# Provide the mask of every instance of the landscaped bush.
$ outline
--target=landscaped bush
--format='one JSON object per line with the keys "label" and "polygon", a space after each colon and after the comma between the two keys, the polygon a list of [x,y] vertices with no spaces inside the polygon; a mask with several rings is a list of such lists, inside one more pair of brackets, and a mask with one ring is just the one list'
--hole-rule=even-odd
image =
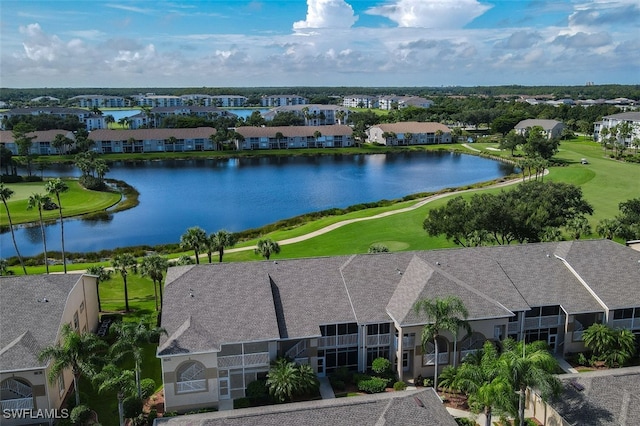
{"label": "landscaped bush", "polygon": [[257,380],[252,382],[247,385],[246,394],[247,398],[254,398],[259,399],[268,397],[269,393],[268,388],[266,384],[266,380]]}
{"label": "landscaped bush", "polygon": [[336,369],[336,370],[332,375],[331,373],[330,379],[333,378],[339,381],[341,381],[345,383],[351,383],[353,379],[353,374],[348,368],[344,367],[340,367]]}
{"label": "landscaped bush", "polygon": [[154,380],[150,378],[145,378],[140,381],[141,389],[141,393],[142,399],[146,399],[151,397],[154,393],[156,388],[156,385]]}
{"label": "landscaped bush", "polygon": [[70,421],[75,425],[85,425],[92,416],[91,409],[86,405],[82,404],[74,408],[73,408],[70,414]]}
{"label": "landscaped bush", "polygon": [[147,414],[147,424],[150,426],[152,426],[154,421],[158,416],[157,410],[156,409],[151,409],[149,412],[148,416]]}
{"label": "landscaped bush", "polygon": [[584,353],[580,353],[577,358],[577,363],[580,365],[584,366],[588,365],[588,361]]}
{"label": "landscaped bush", "polygon": [[142,399],[141,399],[136,396],[131,396],[124,399],[123,403],[123,407],[124,413],[125,418],[136,418],[142,413],[143,409],[143,403]]}
{"label": "landscaped bush", "polygon": [[383,374],[391,370],[391,363],[388,359],[380,357],[375,359],[374,360],[372,364],[372,369],[375,373],[379,374]]}
{"label": "landscaped bush", "polygon": [[374,377],[368,380],[361,380],[358,384],[358,389],[361,391],[372,394],[373,393],[380,393],[385,391],[387,384],[387,380],[383,378]]}
{"label": "landscaped bush", "polygon": [[329,380],[331,385],[334,390],[337,390],[342,391],[346,389],[346,385],[344,381],[338,379],[330,375]]}
{"label": "landscaped bush", "polygon": [[250,399],[245,397],[246,398],[240,398],[233,400],[234,408],[235,409],[247,408],[251,406],[251,401]]}
{"label": "landscaped bush", "polygon": [[455,418],[456,423],[461,426],[476,426],[476,422],[474,420],[467,418]]}
{"label": "landscaped bush", "polygon": [[354,374],[353,375],[353,383],[356,385],[358,385],[360,381],[367,380],[371,379],[371,376],[366,374],[360,373],[356,373]]}
{"label": "landscaped bush", "polygon": [[393,386],[394,390],[398,391],[402,391],[406,389],[407,388],[407,384],[402,381],[396,381]]}

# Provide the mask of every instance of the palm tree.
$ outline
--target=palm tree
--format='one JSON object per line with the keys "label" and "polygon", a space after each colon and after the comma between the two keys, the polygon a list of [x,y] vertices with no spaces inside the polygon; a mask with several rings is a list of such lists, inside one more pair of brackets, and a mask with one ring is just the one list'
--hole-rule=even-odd
{"label": "palm tree", "polygon": [[99,313],[101,310],[101,304],[99,288],[100,283],[105,281],[109,279],[112,271],[104,268],[104,266],[98,265],[92,265],[87,268],[86,273],[97,277],[96,284],[97,295],[98,309]]}
{"label": "palm tree", "polygon": [[118,400],[119,426],[125,426],[123,402],[127,395],[133,394],[135,387],[134,372],[130,370],[123,370],[112,364],[108,364],[98,373],[92,377],[92,381],[97,388],[99,393],[108,392],[115,392]]}
{"label": "palm tree", "polygon": [[212,251],[217,251],[219,255],[219,260],[220,264],[223,261],[224,249],[234,246],[237,242],[237,238],[234,234],[227,231],[223,229],[209,236],[207,247],[208,249],[208,255],[209,263],[212,263],[212,256],[211,258]]}
{"label": "palm tree", "polygon": [[341,109],[336,112],[336,116],[339,125],[344,124],[343,121],[346,115],[346,112],[343,110]]}
{"label": "palm tree", "polygon": [[111,124],[115,123],[115,119],[113,115],[109,114],[105,116],[105,122],[107,125],[107,129],[109,129]]}
{"label": "palm tree", "polygon": [[520,426],[524,426],[525,422],[524,412],[526,391],[528,387],[535,388],[541,391],[544,400],[551,395],[558,395],[562,388],[560,381],[554,375],[558,364],[553,355],[548,351],[546,342],[538,341],[527,344],[522,341],[517,343],[511,339],[506,339],[503,343],[504,351],[500,356],[499,363],[500,375],[507,380],[513,391],[518,392],[518,409],[517,414]]}
{"label": "palm tree", "polygon": [[18,258],[23,270],[24,274],[27,275],[27,271],[22,258],[18,249],[10,213],[7,202],[11,197],[13,195],[14,191],[5,186],[4,183],[0,183],[0,196],[5,207],[8,219],[10,229],[15,250]]}
{"label": "palm tree", "polygon": [[89,377],[93,376],[96,366],[100,360],[99,354],[102,349],[106,348],[106,343],[90,332],[80,334],[75,330],[73,330],[70,324],[63,324],[61,331],[61,337],[60,342],[54,345],[46,347],[41,351],[38,358],[40,362],[48,361],[52,360],[53,362],[50,368],[48,380],[52,383],[67,369],[71,368],[73,375],[76,407],[80,404],[79,380],[83,374]]}
{"label": "palm tree", "polygon": [[56,196],[59,211],[59,215],[61,224],[61,244],[62,260],[64,272],[66,275],[67,271],[66,258],[64,242],[64,224],[63,220],[62,207],[60,198],[60,194],[67,191],[69,189],[66,183],[60,178],[56,178],[47,182],[45,185],[45,189],[48,193]]}
{"label": "palm tree", "polygon": [[298,386],[298,373],[295,364],[283,358],[279,358],[274,364],[267,375],[267,379],[266,384],[269,390],[269,393],[279,402],[284,402],[291,399]]}
{"label": "palm tree", "polygon": [[434,389],[438,390],[438,378],[439,356],[438,339],[441,330],[445,330],[457,335],[460,328],[465,329],[469,335],[472,329],[467,321],[468,311],[461,300],[454,296],[449,296],[445,298],[425,299],[418,300],[414,306],[414,310],[417,315],[425,315],[429,322],[423,327],[421,338],[423,348],[432,340],[435,348],[435,360]]}
{"label": "palm tree", "polygon": [[136,270],[137,264],[136,260],[132,254],[128,253],[124,253],[115,256],[112,260],[111,264],[114,270],[120,273],[120,274],[123,279],[124,287],[125,307],[125,311],[128,312],[130,311],[129,306],[128,296],[127,277],[130,269]]}
{"label": "palm tree", "polygon": [[135,365],[135,380],[138,397],[141,397],[140,375],[143,356],[144,345],[156,342],[162,334],[167,335],[166,329],[158,327],[150,328],[142,318],[139,322],[127,322],[123,321],[115,323],[113,328],[117,336],[115,342],[110,349],[110,354],[116,362],[121,360],[125,356],[130,354],[133,357]]}
{"label": "palm tree", "polygon": [[602,219],[596,227],[596,232],[602,237],[610,240],[613,239],[619,229],[620,225],[618,221],[614,219]]}
{"label": "palm tree", "polygon": [[47,253],[46,236],[42,213],[44,206],[51,202],[50,197],[40,194],[32,194],[28,200],[28,204],[27,209],[31,209],[35,207],[38,209],[41,231],[43,241],[44,253],[44,261],[47,275],[49,272],[48,257]]}
{"label": "palm tree", "polygon": [[567,222],[566,227],[569,232],[574,239],[578,240],[583,235],[588,235],[591,231],[591,227],[588,221],[588,219],[583,216],[578,216],[571,219]]}
{"label": "palm tree", "polygon": [[275,137],[278,149],[280,149],[281,148],[280,143],[281,139],[285,137],[284,136],[283,133],[278,131],[277,133],[276,131]]}
{"label": "palm tree", "polygon": [[491,420],[494,406],[504,412],[512,412],[514,407],[512,395],[514,395],[508,381],[499,375],[500,371],[498,367],[499,354],[493,342],[486,341],[482,349],[471,356],[467,356],[457,371],[456,380],[457,385],[469,396],[469,403],[474,409],[483,410],[486,418],[486,426],[492,426]]}
{"label": "palm tree", "polygon": [[270,239],[261,239],[257,242],[257,246],[254,250],[254,253],[260,255],[269,260],[271,255],[280,253],[280,247],[278,243]]}
{"label": "palm tree", "polygon": [[319,146],[318,145],[318,140],[322,135],[320,131],[316,130],[313,134],[315,141],[315,147]]}
{"label": "palm tree", "polygon": [[[148,276],[152,279],[154,287],[156,309],[157,311],[162,304],[162,285],[163,275],[166,271],[169,265],[168,259],[156,254],[155,255],[147,256],[142,259],[140,266],[140,271],[142,276]],[[158,300],[158,286],[160,289],[160,303]]]}
{"label": "palm tree", "polygon": [[197,226],[188,228],[186,232],[181,236],[180,242],[180,246],[185,249],[190,249],[194,251],[195,259],[196,264],[199,264],[199,255],[202,250],[206,249],[207,241],[207,237],[206,232],[201,228]]}

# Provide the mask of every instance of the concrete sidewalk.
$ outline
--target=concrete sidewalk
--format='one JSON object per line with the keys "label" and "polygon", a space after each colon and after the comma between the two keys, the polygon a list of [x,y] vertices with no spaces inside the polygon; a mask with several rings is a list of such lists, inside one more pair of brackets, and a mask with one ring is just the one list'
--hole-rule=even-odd
{"label": "concrete sidewalk", "polygon": [[319,377],[320,387],[320,393],[322,397],[322,399],[334,399],[335,397],[333,390],[328,378],[326,377]]}

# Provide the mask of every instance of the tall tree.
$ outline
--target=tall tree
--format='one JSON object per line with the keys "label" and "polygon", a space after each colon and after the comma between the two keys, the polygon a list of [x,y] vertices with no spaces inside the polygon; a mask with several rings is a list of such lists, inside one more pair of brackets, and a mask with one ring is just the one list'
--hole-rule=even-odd
{"label": "tall tree", "polygon": [[22,156],[26,162],[28,175],[32,176],[32,165],[34,156],[31,152],[32,143],[36,136],[34,135],[28,136],[37,129],[32,125],[25,122],[20,122],[13,127],[12,133],[15,145],[17,146],[18,155]]}
{"label": "tall tree", "polygon": [[541,392],[543,398],[559,394],[562,388],[560,381],[554,376],[558,364],[553,355],[548,351],[546,342],[538,341],[527,344],[523,341],[517,342],[507,338],[503,343],[503,351],[499,360],[500,375],[508,380],[513,390],[518,393],[518,408],[517,415],[520,426],[525,426],[525,415],[524,417],[526,391],[528,387],[535,388]]}
{"label": "tall tree", "polygon": [[119,426],[125,426],[125,422],[123,400],[129,395],[133,394],[135,387],[134,372],[130,370],[123,370],[113,364],[107,364],[99,373],[92,375],[92,381],[97,388],[98,393],[111,392],[115,392],[118,402]]}
{"label": "tall tree", "polygon": [[100,265],[92,265],[87,268],[86,272],[90,275],[96,276],[97,278],[96,286],[98,307],[98,312],[102,311],[101,307],[101,303],[99,287],[101,282],[107,281],[110,277],[112,271],[104,268],[104,266]]}
{"label": "tall tree", "polygon": [[62,206],[60,196],[60,194],[65,192],[69,189],[66,183],[60,178],[56,178],[47,182],[45,185],[45,189],[50,195],[55,195],[57,202],[59,213],[61,229],[61,248],[63,268],[65,275],[67,272],[67,266],[65,249],[64,240],[64,224],[62,210]]}
{"label": "tall tree", "polygon": [[20,254],[15,237],[15,235],[8,205],[8,201],[14,193],[14,191],[4,185],[4,183],[0,183],[0,196],[4,205],[6,211],[13,242],[16,253],[22,268],[25,275],[27,275],[26,268],[22,257]]}
{"label": "tall tree", "polygon": [[435,357],[434,388],[438,388],[439,349],[437,340],[442,331],[448,331],[456,336],[461,328],[466,330],[469,335],[471,332],[471,328],[467,320],[468,315],[468,311],[461,300],[454,296],[449,296],[444,298],[426,299],[422,299],[417,301],[414,306],[414,310],[417,315],[426,317],[427,322],[422,329],[421,340],[423,348],[432,341],[435,348]]}
{"label": "tall tree", "polygon": [[80,404],[79,378],[83,375],[89,377],[93,376],[97,366],[101,360],[100,356],[101,350],[106,349],[106,343],[98,338],[98,336],[90,332],[80,333],[72,328],[70,324],[63,324],[61,331],[61,337],[59,342],[51,346],[47,346],[40,352],[39,357],[40,362],[48,361],[52,361],[48,378],[51,383],[55,382],[65,369],[71,369],[73,374],[76,407]]}
{"label": "tall tree", "polygon": [[208,258],[210,263],[212,263],[212,251],[217,251],[219,256],[219,260],[220,264],[223,261],[224,249],[234,246],[236,243],[237,239],[236,235],[227,231],[223,229],[215,233],[210,235],[208,239],[207,250]]}
{"label": "tall tree", "polygon": [[254,253],[263,257],[267,260],[269,260],[271,255],[280,253],[280,247],[278,243],[270,239],[260,239],[257,243],[255,250],[254,248]]}
{"label": "tall tree", "polygon": [[187,229],[185,233],[181,237],[180,242],[180,246],[185,249],[189,249],[194,251],[195,259],[196,264],[199,264],[199,257],[200,253],[206,250],[207,244],[207,237],[206,233],[201,227],[195,226]]}
{"label": "tall tree", "polygon": [[43,218],[42,211],[45,206],[50,203],[51,199],[46,195],[34,193],[29,197],[28,202],[27,209],[37,208],[38,209],[41,232],[43,242],[44,254],[44,261],[46,269],[47,275],[49,272],[48,256],[47,251],[46,236]]}
{"label": "tall tree", "polygon": [[128,253],[124,253],[115,256],[112,260],[111,264],[114,270],[118,272],[121,276],[123,280],[124,287],[125,307],[126,312],[130,312],[129,306],[128,293],[127,278],[130,270],[134,270],[137,269],[137,263],[135,258],[132,254]]}
{"label": "tall tree", "polygon": [[[156,311],[162,306],[162,285],[163,275],[167,270],[169,263],[167,259],[159,255],[155,254],[156,255],[147,256],[142,259],[140,266],[140,273],[144,276],[148,276],[152,279],[154,287]],[[158,287],[160,290],[160,300],[158,300]]]}
{"label": "tall tree", "polygon": [[143,355],[144,345],[156,342],[162,334],[167,335],[165,328],[155,327],[148,327],[150,326],[142,319],[137,322],[122,321],[114,323],[113,328],[117,338],[110,349],[110,354],[116,362],[122,360],[125,356],[129,355],[133,358],[135,365],[135,380],[138,398],[142,397],[141,391],[140,376],[143,359]]}

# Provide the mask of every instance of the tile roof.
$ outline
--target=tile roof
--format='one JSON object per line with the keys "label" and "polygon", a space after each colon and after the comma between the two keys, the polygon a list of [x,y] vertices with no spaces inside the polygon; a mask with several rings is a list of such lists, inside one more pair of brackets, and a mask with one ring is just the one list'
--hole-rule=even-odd
{"label": "tile roof", "polygon": [[216,129],[209,127],[197,127],[199,128],[155,129],[134,129],[120,130],[100,129],[91,131],[89,137],[95,141],[125,141],[131,138],[138,140],[166,140],[172,137],[179,139],[207,139],[216,133]]}
{"label": "tile roof", "polygon": [[388,123],[378,124],[371,127],[379,127],[383,132],[404,133],[411,133],[415,134],[426,133],[434,133],[439,130],[445,133],[450,133],[451,131],[447,126],[440,123],[432,122],[399,122],[395,123]]}
{"label": "tile roof", "polygon": [[163,426],[185,426],[189,425],[210,426],[224,425],[261,426],[301,425],[310,426],[360,425],[403,426],[413,424],[447,426],[456,426],[456,422],[446,409],[431,387],[423,390],[384,393],[354,397],[330,399],[259,407],[158,419],[157,424]]}
{"label": "tile roof", "polygon": [[55,343],[68,296],[74,286],[82,279],[81,275],[73,274],[65,275],[51,274],[8,277],[0,277],[0,371],[43,367],[45,365],[37,360],[40,351],[45,347]]}

